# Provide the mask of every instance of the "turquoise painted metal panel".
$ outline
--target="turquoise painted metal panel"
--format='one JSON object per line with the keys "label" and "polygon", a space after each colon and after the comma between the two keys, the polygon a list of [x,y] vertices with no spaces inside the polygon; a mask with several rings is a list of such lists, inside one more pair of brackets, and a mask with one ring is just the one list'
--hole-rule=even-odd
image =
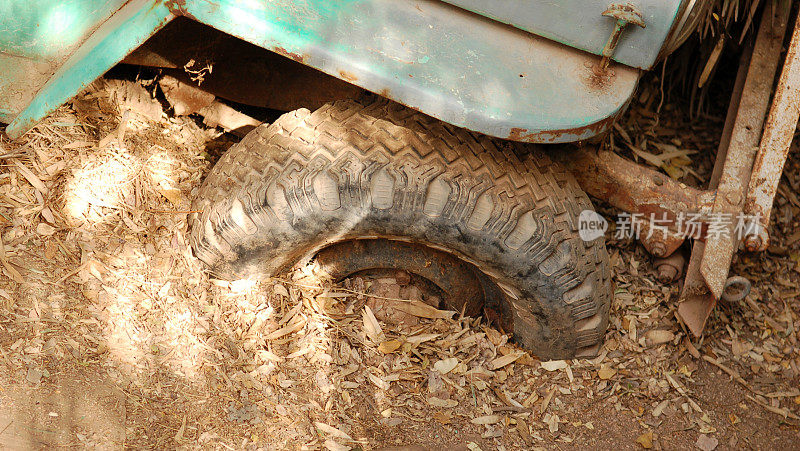
{"label": "turquoise painted metal panel", "polygon": [[[625,107],[638,82],[639,70],[613,63],[607,76],[597,76],[590,68],[597,63],[597,57],[435,0],[400,1],[370,0],[131,0],[101,25],[48,78],[48,83],[30,87],[36,96],[6,129],[8,135],[16,138],[103,73],[177,15],[183,15],[286,56],[451,123],[494,136],[532,142],[564,142],[585,139],[605,130]],[[14,110],[2,109],[8,100],[0,95],[0,119],[12,117]],[[3,36],[0,43],[15,39]]]}
{"label": "turquoise painted metal panel", "polygon": [[505,0],[497,1],[475,0],[443,0],[449,3],[567,45],[599,55],[614,28],[614,20],[601,15],[612,3],[624,3],[634,6],[642,15],[647,28],[628,27],[623,34],[622,39],[613,57],[615,61],[634,67],[649,69],[654,65],[661,49],[671,30],[684,0],[626,0],[621,2],[612,0]]}
{"label": "turquoise painted metal panel", "polygon": [[28,1],[0,1],[0,121],[8,122],[23,109],[69,55],[103,22],[122,6],[125,0],[104,1],[100,0],[32,0]]}
{"label": "turquoise painted metal panel", "polygon": [[83,89],[120,61],[128,54],[175,17],[167,7],[159,0],[131,0],[97,28],[70,57],[66,60],[41,89],[27,107],[6,127],[6,133],[13,138],[19,137],[51,112]]}
{"label": "turquoise painted metal panel", "polygon": [[97,0],[29,0],[25,1],[0,1],[0,46],[3,52],[30,59],[45,60],[57,60],[68,54],[94,30],[101,23],[108,18],[125,3],[125,0],[113,0],[109,1]]}

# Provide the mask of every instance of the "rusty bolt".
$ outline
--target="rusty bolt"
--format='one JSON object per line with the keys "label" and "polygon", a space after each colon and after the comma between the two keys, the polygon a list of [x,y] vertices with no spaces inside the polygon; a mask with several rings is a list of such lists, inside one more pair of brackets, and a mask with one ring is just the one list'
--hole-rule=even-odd
{"label": "rusty bolt", "polygon": [[678,269],[673,266],[669,264],[662,264],[656,269],[658,270],[657,279],[662,283],[669,283],[674,280],[678,274]]}
{"label": "rusty bolt", "polygon": [[750,234],[745,239],[745,247],[748,252],[757,252],[762,250],[763,242],[760,236],[756,234]]}
{"label": "rusty bolt", "polygon": [[651,252],[654,255],[658,257],[664,257],[666,254],[666,249],[664,244],[660,242],[657,242],[652,245]]}
{"label": "rusty bolt", "polygon": [[684,254],[680,251],[677,251],[667,257],[658,257],[654,259],[654,265],[657,271],[657,277],[659,281],[666,284],[674,281],[680,278],[681,275],[686,262]]}
{"label": "rusty bolt", "polygon": [[602,13],[603,16],[610,17],[616,19],[615,27],[611,35],[605,45],[601,53],[602,57],[598,68],[600,73],[606,70],[618,44],[623,30],[629,24],[633,24],[645,29],[646,26],[641,13],[634,5],[628,4],[616,3],[609,5],[607,10]]}

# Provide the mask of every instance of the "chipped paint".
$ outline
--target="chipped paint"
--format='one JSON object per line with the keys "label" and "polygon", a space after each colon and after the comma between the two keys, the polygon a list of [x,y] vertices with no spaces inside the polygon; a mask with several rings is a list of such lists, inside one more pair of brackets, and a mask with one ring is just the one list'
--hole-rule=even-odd
{"label": "chipped paint", "polygon": [[307,64],[309,58],[309,54],[288,51],[288,50],[281,46],[274,46],[269,48],[271,50],[281,55],[289,58],[297,62]]}
{"label": "chipped paint", "polygon": [[358,77],[354,74],[351,72],[344,70],[339,69],[338,73],[339,77],[343,79],[348,82],[355,83],[358,81]]}
{"label": "chipped paint", "polygon": [[517,141],[539,143],[554,143],[576,141],[587,139],[607,131],[617,119],[617,114],[600,121],[590,124],[574,128],[555,130],[545,130],[533,132],[520,128],[512,128],[506,139]]}

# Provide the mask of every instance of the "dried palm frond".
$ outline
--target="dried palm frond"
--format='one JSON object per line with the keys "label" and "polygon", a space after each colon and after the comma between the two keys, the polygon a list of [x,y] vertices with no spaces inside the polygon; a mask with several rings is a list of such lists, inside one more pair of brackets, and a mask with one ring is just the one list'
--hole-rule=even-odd
{"label": "dried palm frond", "polygon": [[[697,28],[685,44],[665,61],[662,70],[666,80],[665,95],[674,93],[690,101],[690,114],[696,118],[706,113],[709,94],[709,85],[720,82],[727,83],[735,72],[735,65],[743,48],[752,42],[759,12],[777,0],[715,0],[704,9],[700,10],[702,15],[697,22]],[[721,70],[720,77],[715,77]]]}

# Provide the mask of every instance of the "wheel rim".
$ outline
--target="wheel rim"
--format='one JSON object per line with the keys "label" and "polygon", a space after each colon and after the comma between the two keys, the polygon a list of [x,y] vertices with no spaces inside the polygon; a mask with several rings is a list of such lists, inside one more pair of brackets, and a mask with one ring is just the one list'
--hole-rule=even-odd
{"label": "wheel rim", "polygon": [[499,290],[489,285],[495,285],[479,269],[449,253],[420,244],[386,239],[356,239],[336,243],[320,250],[316,256],[316,260],[321,269],[337,281],[365,272],[376,270],[393,270],[404,271],[422,278],[439,288],[444,295],[444,303],[448,308],[461,312],[468,316],[478,316],[486,306],[498,303],[497,297]]}

